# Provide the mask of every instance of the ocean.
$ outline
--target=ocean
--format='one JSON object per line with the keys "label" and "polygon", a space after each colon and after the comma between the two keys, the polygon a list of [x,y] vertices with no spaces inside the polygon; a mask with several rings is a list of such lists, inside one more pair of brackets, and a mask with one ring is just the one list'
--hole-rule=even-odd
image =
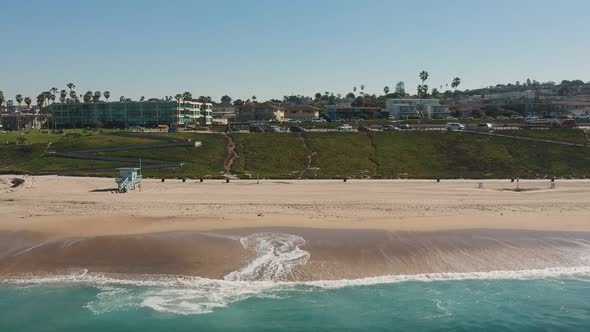
{"label": "ocean", "polygon": [[175,276],[162,276],[117,278],[81,273],[65,276],[8,280],[0,283],[0,331],[250,331],[493,331],[590,331],[590,270],[586,268],[568,268],[509,272],[396,276],[351,280],[300,283],[278,282],[248,282]]}

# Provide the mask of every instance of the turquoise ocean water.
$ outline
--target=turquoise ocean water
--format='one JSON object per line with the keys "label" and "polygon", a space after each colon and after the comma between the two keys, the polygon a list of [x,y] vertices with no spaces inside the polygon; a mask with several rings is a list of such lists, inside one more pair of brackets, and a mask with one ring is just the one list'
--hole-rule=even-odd
{"label": "turquoise ocean water", "polygon": [[512,279],[484,278],[480,276],[475,280],[402,281],[378,283],[290,284],[280,285],[202,281],[195,283],[191,281],[122,283],[101,280],[97,282],[85,281],[0,283],[0,331],[230,331],[451,331],[590,331],[590,275],[535,277]]}

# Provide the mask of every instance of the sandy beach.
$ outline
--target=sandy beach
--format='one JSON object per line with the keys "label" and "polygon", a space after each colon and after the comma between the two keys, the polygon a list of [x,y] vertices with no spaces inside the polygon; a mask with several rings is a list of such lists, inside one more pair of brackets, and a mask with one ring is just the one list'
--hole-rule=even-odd
{"label": "sandy beach", "polygon": [[[242,280],[319,280],[369,277],[382,275],[445,272],[468,272],[586,266],[590,260],[590,180],[558,180],[552,190],[548,179],[520,181],[518,193],[510,180],[463,180],[424,181],[402,180],[386,181],[370,180],[297,180],[223,181],[144,180],[141,190],[124,194],[113,193],[115,179],[44,176],[18,176],[2,175],[0,179],[0,275],[9,276],[28,274],[63,273],[75,269],[83,269],[93,272],[133,274],[173,274]],[[10,182],[15,178],[23,178],[26,182],[13,188]]]}

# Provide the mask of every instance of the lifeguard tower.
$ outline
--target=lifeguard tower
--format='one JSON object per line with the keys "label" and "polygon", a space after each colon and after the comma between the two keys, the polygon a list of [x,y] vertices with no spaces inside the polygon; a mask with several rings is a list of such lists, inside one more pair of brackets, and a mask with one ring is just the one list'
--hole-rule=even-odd
{"label": "lifeguard tower", "polygon": [[141,168],[133,167],[128,168],[118,168],[120,174],[116,181],[118,185],[118,193],[124,193],[133,190],[140,185],[142,177],[140,173]]}

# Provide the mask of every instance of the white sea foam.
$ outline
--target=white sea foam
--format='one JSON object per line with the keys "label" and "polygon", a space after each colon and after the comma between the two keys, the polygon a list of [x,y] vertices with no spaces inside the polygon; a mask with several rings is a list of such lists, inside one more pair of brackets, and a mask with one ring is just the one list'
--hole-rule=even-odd
{"label": "white sea foam", "polygon": [[83,273],[42,277],[4,279],[4,282],[25,285],[43,285],[47,284],[66,285],[85,285],[97,287],[100,292],[94,300],[86,307],[96,314],[120,309],[144,307],[160,312],[179,314],[200,314],[209,313],[218,308],[225,307],[231,303],[255,296],[272,297],[274,293],[281,291],[312,291],[316,289],[333,289],[346,287],[365,286],[406,282],[458,281],[463,280],[521,280],[551,278],[570,278],[574,279],[590,277],[590,266],[511,271],[501,271],[462,273],[440,273],[409,275],[393,275],[350,280],[329,280],[304,282],[238,281],[220,280],[194,277],[162,275],[135,275],[118,278],[92,273]]}
{"label": "white sea foam", "polygon": [[585,280],[590,276],[590,266],[568,267],[560,267],[532,270],[455,273],[434,273],[410,275],[392,275],[349,280],[329,280],[302,282],[291,282],[283,281],[292,274],[297,267],[306,264],[310,254],[299,247],[305,243],[301,237],[285,234],[269,233],[253,234],[241,239],[243,246],[255,252],[255,258],[243,268],[229,274],[223,279],[216,279],[171,275],[108,275],[97,273],[89,273],[85,270],[79,270],[63,275],[4,278],[1,282],[23,285],[88,285],[101,290],[95,299],[85,306],[95,313],[99,313],[127,308],[150,308],[156,311],[178,314],[203,314],[253,296],[272,297],[280,292],[280,298],[294,291],[311,291],[319,289],[334,289],[338,288],[407,282],[422,282],[464,280],[490,280],[515,279],[519,280],[549,278],[579,278]]}
{"label": "white sea foam", "polygon": [[257,257],[246,266],[225,276],[223,279],[233,281],[272,281],[285,280],[290,277],[296,268],[305,264],[310,256],[309,252],[299,249],[301,245],[305,244],[305,240],[300,236],[278,233],[258,233],[239,239],[245,249],[253,250]]}

